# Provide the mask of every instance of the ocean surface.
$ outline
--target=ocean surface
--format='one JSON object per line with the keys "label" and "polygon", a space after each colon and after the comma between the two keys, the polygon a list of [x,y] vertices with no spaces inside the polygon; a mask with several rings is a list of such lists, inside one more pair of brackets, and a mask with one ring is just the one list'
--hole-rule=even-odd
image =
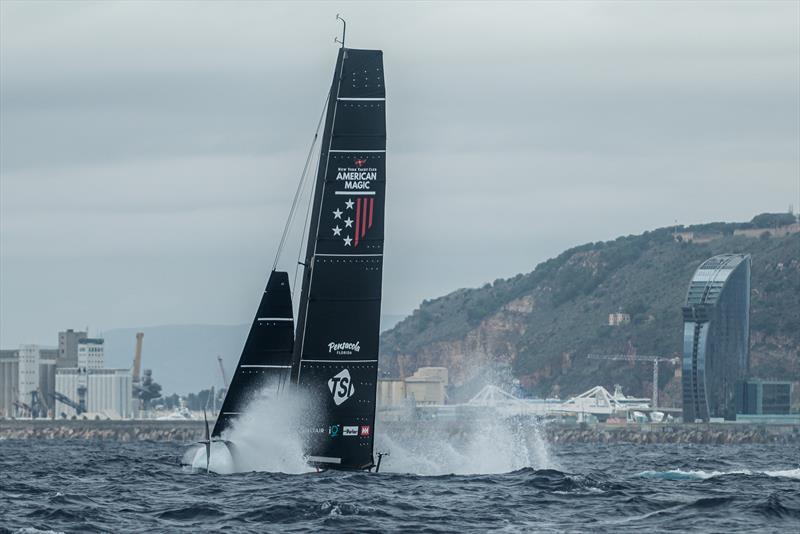
{"label": "ocean surface", "polygon": [[[398,445],[379,474],[331,472],[315,473],[248,472],[221,474],[179,465],[187,444],[147,442],[128,443],[70,440],[0,440],[0,532],[332,532],[589,532],[693,531],[706,532],[800,532],[800,445],[687,445],[575,444],[553,445],[530,439],[508,448],[501,437],[494,442],[420,444],[414,452]],[[500,472],[519,463],[531,465]]]}

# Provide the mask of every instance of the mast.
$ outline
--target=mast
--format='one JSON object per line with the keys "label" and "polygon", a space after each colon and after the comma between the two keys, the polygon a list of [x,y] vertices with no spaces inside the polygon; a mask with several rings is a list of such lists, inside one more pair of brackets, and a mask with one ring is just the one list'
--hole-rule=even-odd
{"label": "mast", "polygon": [[292,382],[307,393],[314,406],[302,425],[308,434],[307,456],[313,464],[332,468],[365,469],[374,466],[372,457],[377,375],[383,254],[386,147],[385,101],[382,52],[378,50],[357,50],[342,47],[339,51],[330,92],[313,199],[292,364]]}
{"label": "mast", "polygon": [[298,321],[296,326],[295,345],[292,360],[292,382],[297,384],[300,358],[302,350],[302,340],[304,336],[307,313],[309,291],[311,280],[313,260],[316,244],[316,238],[319,228],[319,218],[324,190],[325,176],[328,164],[328,153],[330,149],[332,128],[338,102],[337,100],[343,63],[344,50],[342,46],[338,53],[333,80],[329,93],[325,123],[321,145],[321,152],[314,187],[314,194],[312,204],[312,210],[306,249],[303,265],[303,276],[298,311]]}

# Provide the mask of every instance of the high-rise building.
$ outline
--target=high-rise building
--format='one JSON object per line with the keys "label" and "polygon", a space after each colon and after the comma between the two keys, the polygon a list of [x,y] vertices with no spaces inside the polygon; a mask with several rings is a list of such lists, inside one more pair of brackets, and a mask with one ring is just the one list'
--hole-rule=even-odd
{"label": "high-rise building", "polygon": [[682,368],[683,418],[685,422],[707,421],[711,418],[736,419],[735,393],[737,383],[746,377],[749,365],[749,319],[750,297],[750,256],[742,254],[722,254],[704,261],[696,271],[690,283],[683,311],[684,327],[684,342]]}
{"label": "high-rise building", "polygon": [[18,403],[32,406],[34,397],[38,396],[39,382],[40,349],[38,345],[22,345],[19,350],[19,362],[18,399]]}
{"label": "high-rise building", "polygon": [[59,332],[58,337],[59,341],[58,348],[58,367],[77,367],[78,351],[78,344],[81,339],[87,338],[89,332],[83,331],[76,331],[72,329]]}
{"label": "high-rise building", "polygon": [[77,352],[77,367],[84,369],[100,369],[104,367],[104,340],[101,338],[85,338],[78,341]]}

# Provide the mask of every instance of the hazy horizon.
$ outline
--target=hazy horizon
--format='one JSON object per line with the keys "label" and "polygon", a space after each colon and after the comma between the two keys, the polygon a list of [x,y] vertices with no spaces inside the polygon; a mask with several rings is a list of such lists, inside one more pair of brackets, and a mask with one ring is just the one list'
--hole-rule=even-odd
{"label": "hazy horizon", "polygon": [[[800,2],[455,4],[197,3],[80,3],[0,2],[0,348],[14,348],[23,343],[52,344],[59,329],[91,327],[92,332],[172,324],[249,324],[267,275],[332,74],[338,11],[348,19],[348,47],[384,49],[387,87],[387,218],[383,314],[406,315],[424,300],[522,272],[572,246],[677,224],[749,220],[758,213],[800,208]],[[297,238],[279,266],[293,270]]]}

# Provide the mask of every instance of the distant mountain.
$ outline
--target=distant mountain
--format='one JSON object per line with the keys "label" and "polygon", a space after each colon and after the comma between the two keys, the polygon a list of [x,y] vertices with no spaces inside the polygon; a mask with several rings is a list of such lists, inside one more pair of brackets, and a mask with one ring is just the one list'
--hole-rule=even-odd
{"label": "distant mountain", "polygon": [[[216,355],[222,356],[227,374],[233,373],[250,326],[244,325],[170,325],[136,328],[115,329],[104,332],[106,367],[128,368],[132,366],[135,347],[135,332],[144,332],[142,364],[143,369],[152,369],[154,380],[162,385],[163,391],[168,394],[176,392],[182,394],[199,391],[212,385],[219,388],[222,383]],[[404,317],[396,315],[384,315],[382,319],[382,329],[391,328]]]}
{"label": "distant mountain", "polygon": [[[628,394],[651,396],[652,368],[649,364],[587,360],[588,352],[656,354],[678,357],[682,352],[682,306],[691,275],[703,260],[720,253],[750,253],[752,257],[751,328],[751,374],[765,378],[789,379],[800,383],[800,233],[773,232],[774,227],[794,223],[793,215],[762,214],[748,223],[716,223],[677,228],[663,228],[637,235],[575,247],[537,266],[533,271],[473,289],[463,289],[423,303],[415,312],[381,337],[381,369],[383,376],[406,376],[422,365],[441,365],[449,367],[454,399],[467,397],[488,380],[517,378],[525,391],[541,396],[574,394],[599,384],[609,388],[620,383]],[[659,384],[664,405],[680,403],[680,384],[674,365],[662,364]],[[608,326],[608,314],[620,311],[631,315],[630,325]]]}

